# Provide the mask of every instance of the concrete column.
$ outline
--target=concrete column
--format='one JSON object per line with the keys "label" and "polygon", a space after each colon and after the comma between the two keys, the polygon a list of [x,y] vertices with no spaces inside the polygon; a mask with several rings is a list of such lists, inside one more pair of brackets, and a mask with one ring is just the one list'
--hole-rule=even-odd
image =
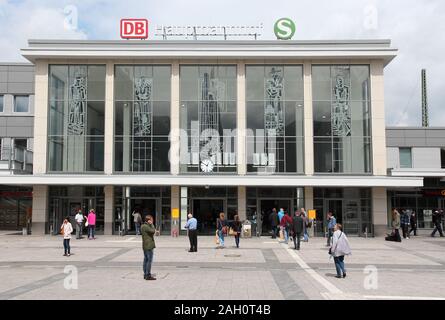
{"label": "concrete column", "polygon": [[386,188],[382,187],[373,187],[372,190],[372,219],[374,227],[374,236],[383,236],[387,233],[388,227],[388,217],[387,196],[387,192]]}
{"label": "concrete column", "polygon": [[312,84],[312,75],[311,77],[312,69],[311,62],[307,60],[304,64],[304,126],[304,171],[306,175],[314,175],[314,162],[313,127],[313,119]]}
{"label": "concrete column", "polygon": [[180,87],[179,70],[180,72],[179,64],[179,60],[172,61],[171,80],[171,103],[170,126],[171,126],[170,133],[170,171],[172,175],[178,175],[180,170],[179,171],[180,134]]}
{"label": "concrete column", "polygon": [[242,221],[246,219],[247,219],[246,212],[247,201],[246,192],[246,186],[238,186],[238,211],[239,219]]}
{"label": "concrete column", "polygon": [[34,141],[33,164],[33,174],[45,174],[47,170],[47,130],[48,122],[47,124],[48,110],[48,62],[45,60],[37,60],[35,64],[35,103],[34,126]]}
{"label": "concrete column", "polygon": [[[171,186],[171,211],[178,209],[181,217],[181,205],[180,201],[181,199],[180,190],[180,186]],[[172,215],[171,220],[171,235],[179,235],[180,232],[179,225],[180,218],[176,218],[174,219]]]}
{"label": "concrete column", "polygon": [[105,200],[105,206],[104,227],[104,234],[107,235],[112,235],[113,229],[113,223],[114,201],[114,187],[112,186],[105,186],[104,188]]}
{"label": "concrete column", "polygon": [[37,185],[33,187],[32,212],[32,235],[43,235],[46,233],[48,220],[48,186]]}
{"label": "concrete column", "polygon": [[312,210],[314,206],[313,191],[313,187],[305,187],[304,194],[305,199],[304,204],[306,211],[308,210]]}
{"label": "concrete column", "polygon": [[114,168],[113,169],[114,157],[114,92],[114,65],[112,61],[108,61],[106,65],[105,93],[105,123],[104,146],[104,173],[109,175],[113,174]]}
{"label": "concrete column", "polygon": [[372,61],[370,73],[371,83],[371,113],[372,135],[372,150],[373,172],[374,175],[381,175],[386,176],[387,172],[386,153],[386,144],[384,102],[384,67],[382,61]]}
{"label": "concrete column", "polygon": [[237,169],[238,175],[245,175],[247,171],[246,160],[246,88],[245,81],[246,83],[245,70],[245,64],[243,61],[239,61],[237,65],[237,132],[237,142],[236,153]]}

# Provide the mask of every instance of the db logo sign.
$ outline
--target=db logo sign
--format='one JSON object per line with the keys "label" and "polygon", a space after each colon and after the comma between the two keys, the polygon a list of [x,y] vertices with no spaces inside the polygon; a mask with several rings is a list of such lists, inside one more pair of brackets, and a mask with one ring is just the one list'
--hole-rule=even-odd
{"label": "db logo sign", "polygon": [[121,38],[126,39],[144,39],[148,38],[148,20],[146,19],[121,19],[120,24],[120,34]]}

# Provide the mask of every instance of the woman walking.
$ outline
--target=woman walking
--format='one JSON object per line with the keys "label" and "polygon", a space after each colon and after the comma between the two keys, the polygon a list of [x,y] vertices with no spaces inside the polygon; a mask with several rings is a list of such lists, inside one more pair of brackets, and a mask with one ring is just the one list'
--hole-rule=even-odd
{"label": "woman walking", "polygon": [[399,230],[401,226],[401,220],[399,212],[394,208],[392,212],[392,225],[393,229],[394,241],[401,242],[401,238]]}
{"label": "woman walking", "polygon": [[342,225],[337,223],[334,227],[334,232],[332,238],[332,244],[330,248],[329,252],[334,258],[335,265],[337,274],[335,278],[346,278],[346,272],[344,264],[344,255],[350,255],[351,253],[349,242],[345,234],[342,230]]}
{"label": "woman walking", "polygon": [[63,236],[64,255],[62,256],[70,256],[70,244],[71,234],[73,231],[73,229],[68,217],[66,218],[65,218],[61,227],[60,231]]}
{"label": "woman walking", "polygon": [[222,212],[221,212],[218,219],[217,220],[217,228],[219,240],[219,246],[216,248],[224,248],[224,237],[227,233],[227,223],[225,219],[225,214]]}
{"label": "woman walking", "polygon": [[235,236],[235,239],[236,247],[239,248],[240,235],[241,231],[241,222],[238,215],[235,215],[234,218],[233,227],[232,225],[233,230],[235,233],[234,238]]}
{"label": "woman walking", "polygon": [[88,225],[88,238],[89,240],[96,239],[95,236],[95,232],[96,216],[95,211],[94,209],[90,209],[87,219]]}

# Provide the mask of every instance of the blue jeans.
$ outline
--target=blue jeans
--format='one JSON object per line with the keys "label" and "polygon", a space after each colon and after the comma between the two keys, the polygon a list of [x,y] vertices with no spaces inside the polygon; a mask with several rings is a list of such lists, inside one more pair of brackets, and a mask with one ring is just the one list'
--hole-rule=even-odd
{"label": "blue jeans", "polygon": [[140,235],[141,233],[141,224],[136,222],[135,221],[135,225],[136,235]]}
{"label": "blue jeans", "polygon": [[88,237],[91,238],[95,238],[95,225],[88,225]]}
{"label": "blue jeans", "polygon": [[286,227],[284,227],[283,230],[285,241],[287,243],[288,243],[289,237],[289,233]]}
{"label": "blue jeans", "polygon": [[304,241],[308,241],[309,236],[308,235],[307,230],[305,230],[304,235]]}
{"label": "blue jeans", "polygon": [[153,250],[145,250],[144,253],[143,269],[144,275],[145,277],[151,276],[151,267],[153,259]]}
{"label": "blue jeans", "polygon": [[224,235],[222,230],[218,230],[218,234],[219,238],[220,246],[224,246]]}
{"label": "blue jeans", "polygon": [[64,239],[63,243],[64,247],[64,253],[66,254],[70,254],[70,239]]}
{"label": "blue jeans", "polygon": [[340,276],[341,276],[346,273],[344,263],[344,256],[340,256],[338,257],[334,257],[334,261],[336,269],[337,275]]}

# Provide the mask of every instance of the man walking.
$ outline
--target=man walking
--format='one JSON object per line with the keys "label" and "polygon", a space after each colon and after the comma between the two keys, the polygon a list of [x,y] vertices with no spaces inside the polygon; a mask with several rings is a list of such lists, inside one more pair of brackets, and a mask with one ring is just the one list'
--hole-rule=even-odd
{"label": "man walking", "polygon": [[409,235],[408,233],[410,222],[410,217],[407,209],[402,211],[401,219],[401,223],[403,238],[405,239],[409,239]]}
{"label": "man walking", "polygon": [[76,239],[82,239],[83,224],[84,218],[84,217],[81,210],[79,210],[75,217],[76,225]]}
{"label": "man walking", "polygon": [[441,224],[442,224],[442,216],[443,212],[444,211],[440,212],[437,210],[435,210],[432,216],[432,220],[435,227],[431,235],[431,237],[434,237],[437,231],[439,231],[440,237],[444,237]]}
{"label": "man walking", "polygon": [[190,243],[190,248],[189,252],[197,252],[197,219],[193,217],[193,216],[190,212],[188,215],[188,220],[184,228],[188,229],[188,235]]}
{"label": "man walking", "polygon": [[153,259],[153,251],[155,247],[154,235],[156,230],[153,222],[153,217],[150,215],[146,215],[146,222],[141,228],[144,257],[143,265],[144,277],[145,280],[156,280],[156,278],[151,275],[151,267]]}
{"label": "man walking", "polygon": [[269,217],[272,229],[272,238],[275,239],[277,235],[278,216],[277,212],[275,208],[273,208],[272,212]]}
{"label": "man walking", "polygon": [[292,227],[293,234],[294,248],[296,250],[300,250],[300,245],[301,237],[303,230],[303,224],[304,222],[299,211],[296,211],[294,217],[293,216]]}
{"label": "man walking", "polygon": [[334,232],[334,228],[337,222],[336,223],[336,218],[334,217],[332,212],[329,211],[327,215],[328,227],[327,225],[328,231],[327,242],[327,246],[331,246],[331,239]]}

